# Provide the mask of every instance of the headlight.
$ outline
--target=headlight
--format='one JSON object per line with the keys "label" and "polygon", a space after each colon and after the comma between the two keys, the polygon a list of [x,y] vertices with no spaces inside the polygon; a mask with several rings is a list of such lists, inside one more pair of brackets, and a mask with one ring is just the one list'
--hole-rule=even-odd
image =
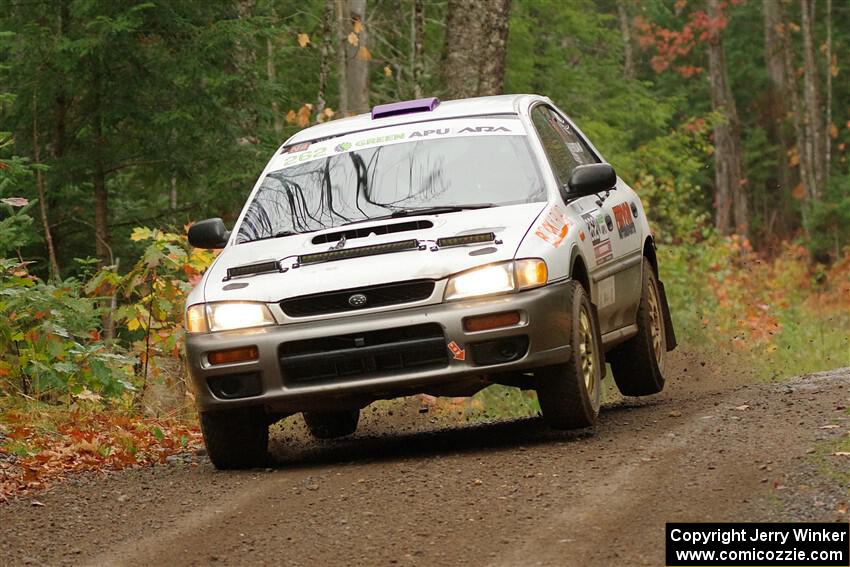
{"label": "headlight", "polygon": [[548,271],[545,261],[541,259],[524,259],[513,262],[507,262],[488,265],[461,273],[450,278],[447,285],[445,295],[445,300],[453,300],[508,292],[536,287],[547,283]]}
{"label": "headlight", "polygon": [[224,331],[275,324],[275,320],[266,306],[261,303],[237,302],[223,302],[203,305],[193,305],[186,312],[187,328],[190,333],[196,333],[212,331]]}

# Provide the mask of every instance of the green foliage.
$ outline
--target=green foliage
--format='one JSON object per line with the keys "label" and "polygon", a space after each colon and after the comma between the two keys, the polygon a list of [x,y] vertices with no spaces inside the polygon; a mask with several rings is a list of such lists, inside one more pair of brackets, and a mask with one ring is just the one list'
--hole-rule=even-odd
{"label": "green foliage", "polygon": [[182,342],[185,332],[182,325],[183,311],[186,296],[215,257],[211,252],[190,247],[185,235],[144,228],[135,228],[130,239],[136,242],[146,242],[147,246],[135,266],[124,277],[119,277],[111,270],[105,269],[86,284],[88,290],[102,293],[107,290],[114,293],[119,289],[126,303],[116,312],[116,318],[125,324],[132,337],[131,345],[145,371],[145,379],[148,374],[158,375],[156,356],[180,357]]}
{"label": "green foliage", "polygon": [[131,359],[125,356],[120,346],[108,341],[101,340],[99,331],[102,313],[97,301],[84,295],[80,282],[71,278],[55,285],[44,282],[28,273],[24,265],[14,260],[0,260],[0,391],[20,393],[38,399],[54,399],[61,394],[78,394],[87,390],[109,396],[116,396],[133,389]]}

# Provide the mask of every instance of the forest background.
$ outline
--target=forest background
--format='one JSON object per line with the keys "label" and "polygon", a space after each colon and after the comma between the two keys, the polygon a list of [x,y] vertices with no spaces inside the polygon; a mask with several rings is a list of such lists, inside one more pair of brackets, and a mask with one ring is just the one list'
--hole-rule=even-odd
{"label": "forest background", "polygon": [[[0,481],[0,494],[32,489],[63,471],[161,461],[199,439],[186,398],[181,352],[183,298],[214,256],[186,244],[186,226],[215,215],[232,224],[266,160],[287,137],[308,125],[366,111],[374,104],[430,96],[448,99],[504,93],[534,92],[548,95],[576,121],[647,205],[680,339],[686,349],[726,359],[730,370],[745,364],[766,380],[850,364],[850,80],[850,2],[825,0],[238,0],[198,1],[1,0],[0,21],[0,455],[16,455],[15,477]],[[497,389],[461,403],[461,418],[536,412],[534,397]]]}

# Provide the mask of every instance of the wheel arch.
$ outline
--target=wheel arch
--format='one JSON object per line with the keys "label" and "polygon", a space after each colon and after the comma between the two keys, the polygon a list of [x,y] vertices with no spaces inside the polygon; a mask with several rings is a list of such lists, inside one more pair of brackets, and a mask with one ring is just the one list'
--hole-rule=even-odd
{"label": "wheel arch", "polygon": [[573,246],[570,263],[570,278],[575,280],[581,283],[589,297],[592,297],[589,273],[587,265],[577,248]]}
{"label": "wheel arch", "polygon": [[656,277],[659,277],[659,270],[656,252],[656,245],[652,236],[647,236],[643,248],[643,255],[647,260],[654,271]]}

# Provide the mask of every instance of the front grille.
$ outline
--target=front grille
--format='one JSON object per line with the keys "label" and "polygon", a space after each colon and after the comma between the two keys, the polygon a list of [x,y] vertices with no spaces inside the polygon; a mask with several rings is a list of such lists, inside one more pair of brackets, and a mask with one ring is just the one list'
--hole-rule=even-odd
{"label": "front grille", "polygon": [[420,370],[428,368],[445,366],[448,362],[447,346],[441,325],[431,323],[420,325],[290,342],[279,345],[280,362],[285,381],[292,383],[376,375],[413,369]]}
{"label": "front grille", "polygon": [[[303,317],[350,311],[364,308],[385,306],[401,304],[424,300],[430,297],[436,284],[430,280],[417,280],[412,281],[378,285],[297,297],[281,301],[280,306],[286,315],[292,317]],[[365,302],[354,305],[348,302],[352,296],[358,294],[362,295],[367,298]]]}

